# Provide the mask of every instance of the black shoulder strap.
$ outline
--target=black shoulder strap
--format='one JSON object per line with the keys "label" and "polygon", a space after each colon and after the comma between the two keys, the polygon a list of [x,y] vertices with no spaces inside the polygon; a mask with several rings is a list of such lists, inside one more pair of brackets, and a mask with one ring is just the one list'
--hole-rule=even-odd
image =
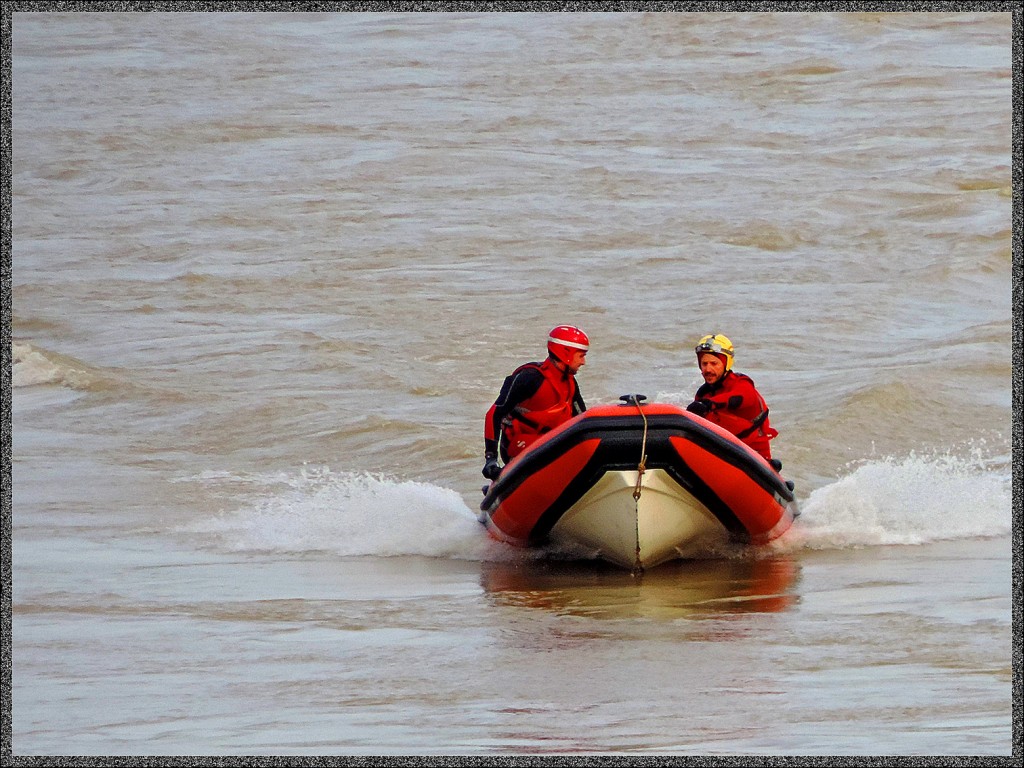
{"label": "black shoulder strap", "polygon": [[742,440],[752,434],[755,430],[759,429],[767,418],[769,412],[766,407],[753,421],[750,427],[736,434],[736,437]]}

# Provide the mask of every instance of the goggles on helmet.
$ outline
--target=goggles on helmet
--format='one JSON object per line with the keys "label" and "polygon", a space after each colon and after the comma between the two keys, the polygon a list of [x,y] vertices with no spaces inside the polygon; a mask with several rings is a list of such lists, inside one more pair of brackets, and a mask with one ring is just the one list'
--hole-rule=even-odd
{"label": "goggles on helmet", "polygon": [[705,352],[710,352],[718,354],[732,355],[732,350],[723,346],[722,344],[713,340],[706,340],[697,345],[695,351],[699,354]]}

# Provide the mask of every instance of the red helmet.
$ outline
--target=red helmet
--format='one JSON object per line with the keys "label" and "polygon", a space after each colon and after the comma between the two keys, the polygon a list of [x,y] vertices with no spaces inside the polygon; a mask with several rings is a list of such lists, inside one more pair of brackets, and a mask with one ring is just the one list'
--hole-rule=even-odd
{"label": "red helmet", "polygon": [[561,362],[566,364],[571,358],[574,350],[589,350],[589,338],[584,332],[575,326],[562,325],[554,328],[549,334],[547,346],[548,352]]}

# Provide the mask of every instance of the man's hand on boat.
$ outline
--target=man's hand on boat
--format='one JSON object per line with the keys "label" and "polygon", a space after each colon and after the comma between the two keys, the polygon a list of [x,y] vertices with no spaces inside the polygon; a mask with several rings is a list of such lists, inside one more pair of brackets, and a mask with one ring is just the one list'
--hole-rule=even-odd
{"label": "man's hand on boat", "polygon": [[713,408],[714,404],[710,401],[705,399],[697,400],[689,404],[686,409],[689,412],[701,417],[706,416]]}
{"label": "man's hand on boat", "polygon": [[482,470],[482,473],[485,478],[492,481],[497,480],[501,472],[501,468],[498,464],[497,455],[488,452],[485,456],[485,464]]}

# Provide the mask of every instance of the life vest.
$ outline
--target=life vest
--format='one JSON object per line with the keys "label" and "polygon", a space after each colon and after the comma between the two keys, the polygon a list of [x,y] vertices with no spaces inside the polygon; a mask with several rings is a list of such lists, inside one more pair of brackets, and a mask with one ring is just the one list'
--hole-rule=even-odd
{"label": "life vest", "polygon": [[[769,409],[763,398],[757,390],[752,379],[744,374],[730,370],[717,387],[702,386],[697,393],[697,398],[709,400],[718,406],[705,416],[706,419],[726,429],[767,459],[771,459],[769,441],[778,435],[778,431],[771,427],[768,417]],[[728,408],[728,400],[737,395],[741,395],[744,402],[737,408]]]}
{"label": "life vest", "polygon": [[509,458],[516,456],[539,437],[573,417],[573,403],[576,390],[575,378],[556,368],[550,358],[541,363],[527,363],[516,370],[513,375],[526,368],[534,368],[542,373],[545,379],[534,395],[519,403],[502,422],[502,436]]}

